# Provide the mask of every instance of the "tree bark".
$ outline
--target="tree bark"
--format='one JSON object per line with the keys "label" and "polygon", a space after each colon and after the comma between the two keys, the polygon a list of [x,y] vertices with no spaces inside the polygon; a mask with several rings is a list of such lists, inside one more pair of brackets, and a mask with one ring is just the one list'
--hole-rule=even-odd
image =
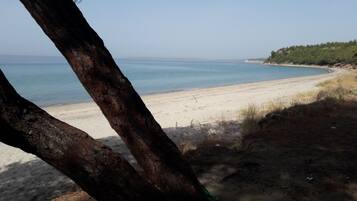
{"label": "tree bark", "polygon": [[197,179],[188,163],[186,162],[174,143],[168,138],[147,108],[126,77],[122,74],[108,50],[106,49],[102,40],[89,25],[75,4],[70,0],[20,0],[43,30],[65,57],[83,85],[99,107],[108,120],[112,128],[120,135],[151,181],[171,198],[176,198],[176,200],[197,201],[202,201],[207,200],[207,196],[202,186]]}
{"label": "tree bark", "polygon": [[68,176],[92,196],[98,200],[111,201],[115,200],[126,201],[138,201],[165,200],[162,193],[150,184],[138,174],[130,164],[117,153],[113,152],[110,148],[95,140],[82,131],[71,126],[54,118],[30,102],[19,96],[7,80],[0,70],[0,141],[28,152],[36,155]]}

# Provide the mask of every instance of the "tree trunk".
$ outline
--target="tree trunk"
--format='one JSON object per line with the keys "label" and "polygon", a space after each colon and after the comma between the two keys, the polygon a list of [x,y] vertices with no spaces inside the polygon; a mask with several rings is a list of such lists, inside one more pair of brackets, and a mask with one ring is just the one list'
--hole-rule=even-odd
{"label": "tree trunk", "polygon": [[128,80],[121,72],[101,39],[89,25],[77,7],[72,0],[20,0],[43,30],[65,57],[83,85],[102,111],[108,120],[112,128],[120,135],[151,181],[171,198],[176,198],[176,200],[197,201],[208,200],[204,189],[197,179],[188,163],[184,159],[174,143],[168,138],[147,108]]}
{"label": "tree trunk", "polygon": [[138,174],[130,164],[117,153],[113,152],[110,148],[95,140],[82,131],[71,126],[54,118],[30,102],[19,96],[0,70],[0,141],[28,152],[36,155],[68,176],[92,196],[98,200],[113,201],[113,200],[128,201],[138,201],[165,200],[162,193],[150,184]]}

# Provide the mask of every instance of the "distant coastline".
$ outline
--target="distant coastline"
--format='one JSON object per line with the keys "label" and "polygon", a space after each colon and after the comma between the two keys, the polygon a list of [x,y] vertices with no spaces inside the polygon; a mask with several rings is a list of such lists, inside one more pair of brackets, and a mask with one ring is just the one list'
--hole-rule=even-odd
{"label": "distant coastline", "polygon": [[264,65],[272,66],[289,67],[293,67],[310,68],[314,68],[325,69],[329,72],[333,72],[339,69],[350,70],[354,70],[355,68],[354,66],[350,64],[336,65],[332,66],[324,65],[316,65],[300,64],[282,63],[273,63],[265,62],[261,64]]}
{"label": "distant coastline", "polygon": [[277,63],[273,63],[265,62],[261,64],[271,66],[292,67],[296,67],[307,68],[314,68],[325,69],[329,71],[327,72],[333,72],[331,71],[337,70],[335,68],[324,65],[313,65],[299,64],[283,63],[279,64]]}
{"label": "distant coastline", "polygon": [[[200,88],[205,88],[246,83],[251,83],[270,80],[325,74],[327,71],[320,69],[300,69],[286,68],[282,69],[272,68],[266,68],[263,64],[243,63],[243,60],[239,61],[226,62],[216,61],[175,61],[165,62],[152,60],[122,60],[119,62],[120,68],[132,83],[140,95],[155,94],[176,91],[183,91]],[[36,104],[41,106],[58,105],[70,103],[84,102],[91,100],[89,96],[83,88],[70,67],[67,63],[59,64],[54,64],[48,63],[48,59],[41,64],[26,63],[24,59],[25,64],[14,64],[0,65],[1,69],[20,94]],[[15,62],[15,58],[9,58],[11,59]]]}
{"label": "distant coastline", "polygon": [[327,66],[331,68],[340,68],[354,70],[352,69],[357,69],[357,40],[346,42],[331,42],[319,44],[309,45],[302,45],[286,47],[275,51],[272,51],[270,56],[263,63],[277,64],[281,65],[290,64],[296,64],[309,66],[316,67],[323,66]]}
{"label": "distant coastline", "polygon": [[265,59],[259,58],[255,59],[248,59],[244,60],[245,63],[249,63],[262,64],[264,63]]}
{"label": "distant coastline", "polygon": [[260,60],[251,59],[247,59],[246,58],[245,63],[259,64],[268,66],[287,67],[294,67],[309,68],[313,68],[324,69],[328,71],[330,73],[336,70],[336,68],[335,67],[331,67],[324,65],[312,65],[300,64],[282,63],[281,64],[277,63],[271,63]]}

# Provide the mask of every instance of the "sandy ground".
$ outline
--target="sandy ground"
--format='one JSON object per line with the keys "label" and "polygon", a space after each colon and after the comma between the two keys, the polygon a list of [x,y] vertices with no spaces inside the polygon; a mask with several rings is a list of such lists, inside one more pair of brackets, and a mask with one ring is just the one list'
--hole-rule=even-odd
{"label": "sandy ground", "polygon": [[[228,121],[237,119],[239,111],[250,104],[260,105],[267,102],[271,101],[288,99],[297,94],[315,89],[317,84],[328,79],[330,79],[342,73],[342,70],[335,70],[334,72],[327,74],[262,82],[210,88],[200,89],[143,96],[143,100],[158,122],[167,130],[174,128],[188,126],[192,124],[199,124],[210,123],[223,120]],[[67,191],[73,188],[73,184],[70,181],[34,156],[0,143],[0,200],[35,200],[39,200],[38,196],[47,197],[46,192],[55,192],[59,185],[68,187],[63,189]],[[56,106],[44,108],[47,112],[59,119],[85,131],[94,138],[105,138],[110,145],[110,139],[117,140],[116,135],[107,122],[97,106],[93,103],[80,103],[78,104]],[[180,138],[177,132],[169,136],[173,138]],[[39,193],[39,188],[45,188],[44,192]],[[42,181],[37,181],[40,176]],[[60,190],[57,194],[61,194]]]}
{"label": "sandy ground", "polygon": [[[174,127],[181,127],[199,123],[209,123],[222,120],[235,120],[238,116],[239,111],[250,104],[260,105],[267,102],[287,99],[299,93],[314,89],[318,83],[331,78],[342,72],[340,70],[332,73],[315,76],[311,76],[285,79],[246,84],[209,88],[159,94],[144,96],[142,97],[146,105],[163,128]],[[82,103],[69,105],[57,106],[45,108],[51,115],[85,131],[94,138],[99,138],[116,135],[107,122],[97,106],[92,103]]]}

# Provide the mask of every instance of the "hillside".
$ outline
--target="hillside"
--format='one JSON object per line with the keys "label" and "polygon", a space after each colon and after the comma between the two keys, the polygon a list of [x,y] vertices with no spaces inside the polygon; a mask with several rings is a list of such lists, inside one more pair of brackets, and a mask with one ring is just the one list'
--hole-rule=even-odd
{"label": "hillside", "polygon": [[340,66],[347,66],[351,68],[357,68],[357,40],[347,42],[333,42],[315,45],[299,46],[293,46],[285,48],[280,49],[272,52],[270,57],[265,61],[266,63],[283,64],[294,64],[317,65]]}

